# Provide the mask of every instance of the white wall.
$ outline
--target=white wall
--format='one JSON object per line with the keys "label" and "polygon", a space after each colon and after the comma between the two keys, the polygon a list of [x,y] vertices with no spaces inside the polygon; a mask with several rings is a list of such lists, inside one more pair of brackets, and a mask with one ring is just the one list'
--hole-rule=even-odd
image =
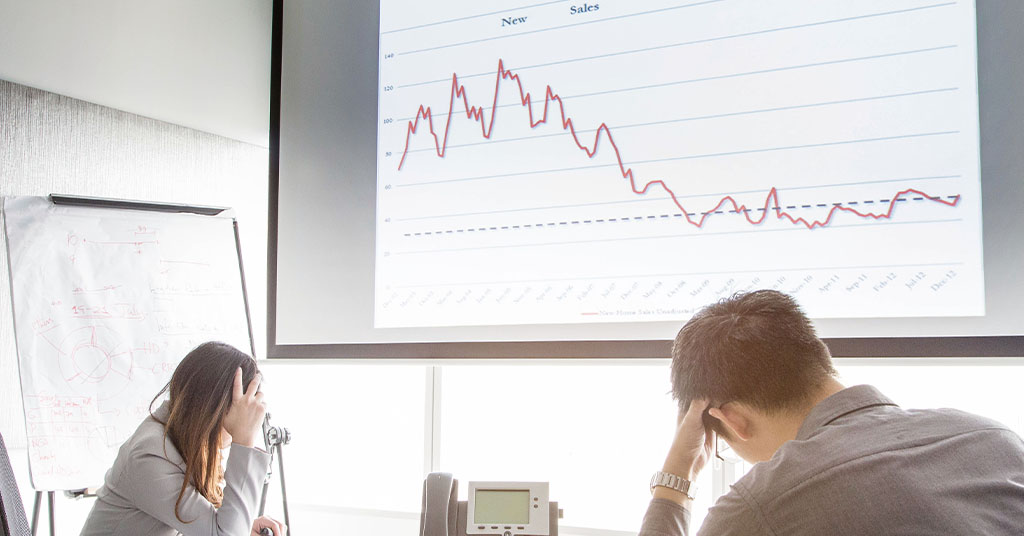
{"label": "white wall", "polygon": [[267,147],[269,118],[271,0],[184,0],[160,1],[115,0],[0,0],[0,78],[25,85]]}

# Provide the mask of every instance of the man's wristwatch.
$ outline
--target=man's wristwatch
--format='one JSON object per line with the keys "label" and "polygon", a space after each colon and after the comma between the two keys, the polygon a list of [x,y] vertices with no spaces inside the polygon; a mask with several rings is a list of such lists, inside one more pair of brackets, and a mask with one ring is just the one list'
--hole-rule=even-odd
{"label": "man's wristwatch", "polygon": [[652,477],[650,484],[650,489],[653,495],[655,487],[660,486],[665,487],[680,492],[693,501],[696,488],[694,483],[675,474],[658,471]]}

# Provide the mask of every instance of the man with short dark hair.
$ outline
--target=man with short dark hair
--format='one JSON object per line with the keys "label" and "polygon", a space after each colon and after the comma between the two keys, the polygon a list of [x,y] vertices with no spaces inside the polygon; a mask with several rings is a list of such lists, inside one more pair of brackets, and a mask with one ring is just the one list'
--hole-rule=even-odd
{"label": "man with short dark hair", "polygon": [[664,467],[651,478],[652,499],[639,536],[675,536],[688,534],[693,482],[721,441],[754,466],[710,510],[699,534],[728,535],[1024,534],[1024,440],[997,422],[955,410],[903,410],[871,386],[844,387],[836,379],[829,351],[795,301],[783,293],[764,290],[738,295],[703,309],[680,330],[672,350],[672,385],[682,415]]}

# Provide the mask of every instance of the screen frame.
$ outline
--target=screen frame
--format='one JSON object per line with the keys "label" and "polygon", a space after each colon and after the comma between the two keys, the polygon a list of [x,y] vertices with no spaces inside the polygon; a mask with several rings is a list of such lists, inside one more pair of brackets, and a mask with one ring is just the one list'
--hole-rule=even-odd
{"label": "screen frame", "polygon": [[[283,24],[284,0],[273,0],[271,52],[268,219],[267,312],[267,357],[274,359],[310,358],[317,359],[633,359],[668,358],[671,354],[671,340],[614,340],[483,342],[290,344],[277,344],[277,280],[280,152]],[[999,336],[823,338],[833,357],[882,358],[983,358],[1024,356],[1024,334]],[[978,2],[978,14],[980,119],[982,138],[994,128],[993,121],[986,125],[984,93],[981,86],[1000,86],[1014,75],[987,68],[980,53],[986,34],[983,29],[987,21],[999,16],[1001,6]],[[1007,115],[1016,116],[1020,121],[1005,121],[1004,124],[1024,124],[1024,111],[1017,109],[1002,112],[1004,120]],[[986,173],[985,153],[982,146],[982,181]],[[1017,89],[1023,95],[1024,89]]]}

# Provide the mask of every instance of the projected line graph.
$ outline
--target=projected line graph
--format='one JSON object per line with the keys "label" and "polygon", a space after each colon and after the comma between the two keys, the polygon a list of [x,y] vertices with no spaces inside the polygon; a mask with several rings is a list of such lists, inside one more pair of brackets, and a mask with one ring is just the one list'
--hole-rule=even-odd
{"label": "projected line graph", "polygon": [[575,4],[531,4],[504,12],[475,13],[455,0],[437,2],[436,25],[408,18],[404,0],[382,1],[381,28],[401,28],[381,35],[379,103],[375,321],[377,327],[680,321],[702,305],[742,289],[775,288],[795,295],[815,317],[983,315],[976,66],[972,3],[911,0],[822,3],[811,0],[690,2],[654,0],[639,10],[625,2],[600,3],[600,11],[569,10]]}
{"label": "projected line graph", "polygon": [[[699,213],[686,213],[678,212],[635,216],[595,218],[591,219],[552,221],[537,223],[526,223],[486,227],[472,227],[431,231],[408,232],[403,235],[407,237],[466,232],[483,232],[490,231],[528,229],[539,227],[552,227],[560,225],[584,225],[638,221],[686,217],[691,218],[698,216],[703,220],[712,215],[735,214],[743,214],[747,216],[752,212],[762,213],[761,218],[755,224],[763,222],[768,213],[783,213],[778,201],[777,192],[773,190],[769,196],[769,200],[774,199],[774,205],[753,209],[742,207],[731,210],[721,210],[719,206],[712,210]],[[876,215],[867,212],[867,217],[875,220],[890,219],[897,203],[911,201],[935,201],[954,207],[961,197],[955,195],[947,196],[947,200],[926,197],[922,195],[906,196],[917,191],[909,189],[901,192],[891,199],[852,201],[846,203],[852,205],[861,205],[888,204],[888,209],[883,213]],[[791,210],[799,208],[829,208],[829,215],[821,226],[827,225],[835,211],[842,208],[843,203],[818,203],[813,205],[789,205],[784,208]],[[806,220],[798,222],[808,226]]]}
{"label": "projected line graph", "polygon": [[[501,214],[527,214],[532,212],[593,207],[611,207],[625,205],[658,203],[672,200],[667,196],[638,196],[633,198],[619,200],[590,203],[578,203],[516,207],[507,209],[427,214],[410,217],[398,217],[393,221],[406,222],[436,220],[443,220],[462,217]],[[946,175],[942,176],[892,178],[875,180],[863,180],[841,183],[825,183],[821,185],[810,185],[797,187],[791,186],[784,187],[786,191],[813,190],[846,187],[870,187],[874,185],[905,183],[918,183],[961,179],[960,175]],[[814,202],[798,205],[785,205],[787,209],[829,208],[835,204],[864,205],[868,206],[884,203],[889,203],[891,199],[875,199],[849,198],[838,200],[833,199],[826,202]],[[723,192],[712,192],[705,195],[711,197],[720,197],[728,195],[761,194],[763,189],[745,191]],[[663,217],[673,217],[673,213],[664,213]],[[923,201],[925,198],[911,198],[915,201]],[[947,199],[953,200],[958,196],[947,196]],[[909,199],[901,198],[904,202]]]}
{"label": "projected line graph", "polygon": [[[765,108],[708,115],[700,115],[660,120],[649,122],[622,124],[616,125],[615,129],[619,131],[632,128],[715,119],[747,115],[759,114],[837,105],[921,95],[940,92],[955,91],[959,88],[938,88],[918,91],[831,101],[808,103],[782,107]],[[452,145],[453,148],[468,147],[476,145],[505,143],[535,139],[545,137],[564,136],[563,132],[549,134],[533,135],[525,137],[515,138],[493,139],[489,138],[481,141]],[[419,149],[404,149],[403,154],[419,152],[437,151],[437,147],[430,147]],[[595,132],[597,129],[582,129],[575,132],[582,133]],[[416,117],[412,116],[404,118],[399,121],[414,121]],[[502,107],[519,106],[514,104],[512,105],[498,106],[495,110]],[[573,97],[562,97],[562,101]]]}
{"label": "projected line graph", "polygon": [[[506,80],[514,82],[521,105],[527,109],[530,129],[548,122],[552,102],[557,103],[561,128],[569,133],[577,147],[591,159],[598,153],[602,133],[615,156],[622,178],[628,179],[632,193],[640,195],[646,194],[653,186],[664,190],[679,209],[686,222],[698,228],[703,227],[707,219],[714,214],[720,214],[721,207],[732,206],[731,213],[742,214],[750,225],[761,225],[771,212],[777,217],[810,229],[827,226],[837,212],[841,211],[876,220],[891,218],[897,201],[905,195],[912,194],[954,208],[960,201],[959,194],[948,200],[911,188],[900,191],[891,199],[886,211],[875,213],[862,211],[848,205],[834,204],[823,219],[812,220],[792,215],[781,207],[776,187],[771,187],[760,210],[753,210],[738,202],[731,196],[725,196],[712,209],[698,213],[688,212],[675,193],[663,180],[657,179],[645,182],[639,187],[633,169],[627,166],[607,124],[602,122],[596,130],[592,143],[588,145],[581,140],[572,118],[567,115],[564,103],[549,84],[545,89],[542,112],[536,120],[531,93],[525,90],[520,76],[505,68],[503,60],[499,58],[493,96],[489,113],[486,106],[470,105],[465,86],[460,83],[457,73],[453,74],[451,90],[443,133],[439,136],[434,125],[431,106],[420,104],[414,120],[408,122],[405,145],[397,168],[401,171],[409,150],[410,140],[418,131],[421,119],[426,121],[439,158],[445,158],[456,103],[461,100],[467,118],[479,124],[482,138],[490,139],[494,129],[501,83]],[[760,212],[760,216],[752,217],[751,213]]]}

